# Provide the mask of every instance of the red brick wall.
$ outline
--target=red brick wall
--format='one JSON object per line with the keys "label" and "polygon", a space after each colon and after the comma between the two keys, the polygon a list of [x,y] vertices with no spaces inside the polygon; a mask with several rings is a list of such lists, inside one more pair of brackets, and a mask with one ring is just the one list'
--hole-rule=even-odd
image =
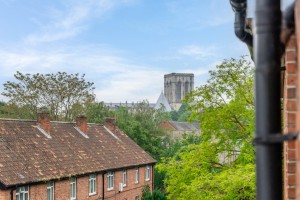
{"label": "red brick wall", "polygon": [[[295,36],[292,36],[287,46],[286,50],[285,59],[286,67],[284,87],[284,133],[291,133],[297,130],[296,121],[297,123],[297,107],[298,103],[297,98],[297,85],[298,81],[297,60],[297,56],[296,40]],[[284,167],[284,177],[285,199],[295,199],[296,197],[296,152],[296,141],[284,142],[284,160],[285,158]]]}
{"label": "red brick wall", "polygon": [[6,191],[0,190],[0,200],[10,200],[10,190],[4,190]]}
{"label": "red brick wall", "polygon": [[[150,169],[150,180],[145,182],[145,173],[146,167],[139,167],[139,182],[137,185],[135,182],[135,168],[127,169],[127,185],[124,187],[122,192],[119,192],[119,183],[122,183],[123,174],[123,170],[117,171],[114,172],[114,189],[110,191],[107,190],[107,177],[105,173],[104,177],[104,183],[105,199],[124,200],[134,200],[136,195],[140,195],[138,196],[141,197],[142,189],[147,184],[151,189],[152,183],[152,166]],[[77,200],[95,200],[102,199],[102,174],[97,174],[96,188],[97,188],[95,195],[89,196],[88,191],[88,182],[89,176],[83,176],[76,179],[77,196]],[[66,200],[70,199],[70,182],[71,181],[67,180],[54,181],[55,200]],[[29,188],[30,200],[47,200],[47,184],[46,184],[31,185]],[[10,200],[10,190],[0,190],[0,200]],[[14,192],[14,199],[16,198],[15,191]]]}

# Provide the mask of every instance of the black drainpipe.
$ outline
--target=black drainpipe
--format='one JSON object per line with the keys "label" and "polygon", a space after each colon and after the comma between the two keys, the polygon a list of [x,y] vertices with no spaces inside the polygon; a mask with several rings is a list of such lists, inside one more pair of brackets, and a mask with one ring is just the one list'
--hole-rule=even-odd
{"label": "black drainpipe", "polygon": [[105,193],[104,184],[104,177],[105,173],[103,171],[102,176],[102,200],[106,199],[105,198],[104,191]]}
{"label": "black drainpipe", "polygon": [[235,34],[241,41],[246,43],[248,46],[252,48],[253,46],[253,35],[246,31],[246,18],[247,4],[247,0],[230,0],[230,3],[235,13],[235,17],[234,28]]}
{"label": "black drainpipe", "polygon": [[14,189],[11,189],[10,194],[10,200],[13,200],[13,193]]}
{"label": "black drainpipe", "polygon": [[281,200],[283,196],[282,160],[282,145],[283,139],[281,133],[281,113],[280,90],[280,69],[281,65],[280,58],[280,35],[281,19],[280,0],[256,0],[256,10],[255,14],[256,32],[254,43],[254,58],[256,67],[255,74],[256,96],[256,136],[255,140],[256,146],[256,184],[257,200]]}
{"label": "black drainpipe", "polygon": [[152,170],[152,193],[154,190],[154,168],[155,164],[154,164],[151,166]]}

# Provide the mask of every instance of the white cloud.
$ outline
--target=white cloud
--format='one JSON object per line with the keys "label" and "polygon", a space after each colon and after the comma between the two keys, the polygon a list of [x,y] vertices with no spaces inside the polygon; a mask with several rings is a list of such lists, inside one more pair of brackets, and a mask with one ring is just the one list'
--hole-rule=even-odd
{"label": "white cloud", "polygon": [[[64,10],[50,9],[53,16],[50,16],[53,20],[46,24],[42,26],[40,32],[34,33],[30,35],[25,38],[25,43],[30,44],[34,44],[46,42],[51,42],[66,39],[77,35],[83,31],[87,28],[86,22],[92,17],[97,17],[101,16],[106,13],[113,10],[119,6],[125,4],[129,4],[134,2],[137,0],[88,0],[84,1],[78,0],[69,1],[65,6]],[[33,19],[36,23],[41,24],[37,19]]]}
{"label": "white cloud", "polygon": [[110,79],[110,81],[105,81],[102,83],[103,85],[100,89],[96,91],[97,96],[99,100],[103,99],[107,102],[116,102],[114,103],[129,101],[127,102],[137,101],[141,101],[146,99],[153,103],[156,101],[160,92],[163,88],[163,75],[166,74],[162,71],[158,70],[136,69],[134,70],[130,70],[124,73],[115,73]]}
{"label": "white cloud", "polygon": [[[147,99],[151,102],[155,102],[160,92],[163,88],[163,76],[166,72],[163,69],[135,64],[123,58],[120,53],[104,50],[102,46],[72,46],[72,49],[76,49],[76,51],[70,51],[71,47],[67,48],[54,49],[49,49],[41,51],[30,49],[32,50],[6,51],[0,51],[0,59],[4,61],[0,66],[0,85],[9,80],[14,80],[13,76],[17,70],[23,73],[55,73],[59,71],[65,71],[69,73],[77,73],[86,74],[86,80],[94,82],[96,88],[95,92],[99,101],[114,102],[126,101],[130,102],[135,101],[139,101]],[[85,49],[91,49],[88,51]]]}
{"label": "white cloud", "polygon": [[195,57],[193,58],[198,59],[203,59],[211,56],[215,56],[216,54],[216,48],[211,46],[209,47],[203,47],[195,45],[187,45],[178,50],[177,52],[179,55]]}

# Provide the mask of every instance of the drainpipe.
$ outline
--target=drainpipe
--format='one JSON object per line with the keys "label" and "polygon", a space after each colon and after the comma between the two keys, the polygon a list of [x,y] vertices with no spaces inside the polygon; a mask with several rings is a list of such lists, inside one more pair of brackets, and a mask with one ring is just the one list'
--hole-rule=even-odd
{"label": "drainpipe", "polygon": [[10,200],[13,200],[13,193],[14,189],[11,189],[10,194]]}
{"label": "drainpipe", "polygon": [[102,176],[102,200],[106,199],[105,198],[104,191],[105,193],[104,184],[104,177],[105,173],[103,171]]}
{"label": "drainpipe", "polygon": [[152,193],[154,190],[154,165],[155,167],[154,163],[151,167],[152,169]]}
{"label": "drainpipe", "polygon": [[247,4],[247,0],[230,0],[230,3],[235,14],[235,18],[234,27],[235,34],[241,41],[246,43],[247,45],[248,46],[252,48],[253,46],[253,39],[252,34],[246,31],[246,18]]}
{"label": "drainpipe", "polygon": [[253,23],[251,19],[246,19],[247,11],[247,0],[229,0],[230,3],[233,11],[234,11],[235,15],[234,30],[235,34],[240,40],[246,44],[249,50],[251,57],[252,61],[253,59],[253,42],[252,27],[251,25],[246,23],[247,20],[249,23]]}
{"label": "drainpipe", "polygon": [[256,184],[257,200],[281,200],[283,196],[282,160],[282,143],[284,139],[281,134],[281,113],[280,90],[280,66],[281,68],[280,55],[280,37],[281,19],[280,0],[256,0],[256,10],[255,14],[256,32],[254,43],[254,58],[256,66],[255,74],[256,96],[256,136],[255,140],[256,146]]}

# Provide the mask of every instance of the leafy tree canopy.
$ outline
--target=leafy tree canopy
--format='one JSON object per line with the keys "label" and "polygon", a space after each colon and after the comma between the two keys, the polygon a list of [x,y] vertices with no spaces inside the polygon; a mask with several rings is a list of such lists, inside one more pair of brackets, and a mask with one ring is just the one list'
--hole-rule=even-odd
{"label": "leafy tree canopy", "polygon": [[184,102],[181,106],[178,111],[174,110],[170,112],[171,118],[173,121],[177,121],[186,122],[188,121],[191,115],[191,111],[189,110],[188,109],[188,104]]}
{"label": "leafy tree canopy", "polygon": [[107,117],[114,117],[115,114],[113,110],[112,110],[102,102],[89,102],[85,104],[84,113],[86,114],[88,122],[95,123],[103,124],[104,122],[104,118]]}
{"label": "leafy tree canopy", "polygon": [[125,108],[120,106],[116,111],[116,115],[117,123],[118,127],[122,130],[132,139],[155,159],[159,159],[161,153],[163,149],[162,146],[162,140],[165,133],[163,129],[159,126],[159,124],[163,118],[161,116],[166,114],[161,110],[156,110],[150,107],[148,101],[143,101],[143,102],[136,104],[130,109]]}
{"label": "leafy tree canopy", "polygon": [[[249,62],[242,58],[236,59],[225,60],[213,70],[209,71],[210,77],[207,83],[199,87],[190,95],[186,99],[192,112],[192,120],[200,121],[201,137],[201,144],[193,144],[183,147],[171,158],[165,158],[162,163],[157,166],[160,171],[166,173],[165,184],[169,199],[255,199],[254,150],[251,142],[254,132],[253,78],[254,80],[253,68]],[[234,154],[239,154],[235,160]]]}
{"label": "leafy tree canopy", "polygon": [[65,72],[59,72],[55,74],[24,74],[20,72],[16,72],[14,76],[17,80],[15,82],[7,81],[4,85],[4,90],[3,95],[9,98],[9,104],[13,105],[17,108],[26,108],[27,112],[29,112],[32,117],[34,117],[39,107],[47,107],[50,111],[51,117],[55,120],[72,120],[73,117],[80,112],[84,103],[93,101],[94,97],[93,90],[94,90],[93,83],[89,82],[84,79],[85,75],[73,74],[68,74]]}

